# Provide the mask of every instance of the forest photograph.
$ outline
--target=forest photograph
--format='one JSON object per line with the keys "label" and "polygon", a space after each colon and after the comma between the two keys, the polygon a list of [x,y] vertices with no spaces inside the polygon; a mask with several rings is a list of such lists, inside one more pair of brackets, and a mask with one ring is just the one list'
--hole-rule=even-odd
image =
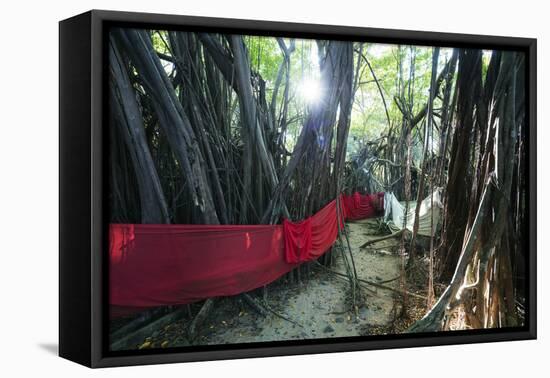
{"label": "forest photograph", "polygon": [[110,352],[205,346],[430,333],[525,327],[527,319],[529,232],[528,168],[529,164],[526,76],[526,54],[522,51],[304,38],[110,27],[106,43],[106,109],[109,245],[108,252],[108,342]]}

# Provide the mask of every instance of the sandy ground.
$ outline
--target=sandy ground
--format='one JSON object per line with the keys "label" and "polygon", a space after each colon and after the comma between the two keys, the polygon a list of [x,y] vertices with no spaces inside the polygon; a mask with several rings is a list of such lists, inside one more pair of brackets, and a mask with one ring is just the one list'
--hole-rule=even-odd
{"label": "sandy ground", "polygon": [[[349,283],[345,277],[341,277],[316,264],[311,264],[309,277],[291,285],[283,279],[268,288],[267,305],[276,313],[270,312],[266,315],[260,315],[248,305],[235,298],[223,298],[217,303],[215,311],[202,327],[193,345],[225,344],[303,339],[356,336],[377,333],[376,329],[387,324],[390,320],[394,299],[392,291],[369,286],[362,288],[355,309],[351,304],[351,292]],[[381,236],[377,219],[347,224],[350,245],[353,253],[358,276],[362,279],[375,282],[385,281],[397,277],[399,270],[399,259],[395,252],[396,240],[390,240],[377,243],[375,249],[362,249],[358,248],[367,240]],[[185,336],[186,323],[190,320],[184,319],[156,332],[144,341],[148,347],[170,347],[191,345]],[[338,252],[332,270],[344,273],[346,268]],[[392,286],[397,284],[397,280],[384,285]]]}

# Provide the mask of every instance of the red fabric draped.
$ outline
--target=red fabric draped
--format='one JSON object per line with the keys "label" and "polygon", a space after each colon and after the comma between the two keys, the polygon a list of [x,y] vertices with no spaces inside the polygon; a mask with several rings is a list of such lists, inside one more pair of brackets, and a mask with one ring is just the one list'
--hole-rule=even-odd
{"label": "red fabric draped", "polygon": [[[338,233],[337,201],[335,199],[311,217],[296,223],[284,220],[282,225],[174,225],[110,224],[110,263],[109,267],[111,316],[117,316],[137,309],[165,305],[186,304],[210,297],[229,296],[252,290],[272,282],[302,262],[316,259],[326,252],[336,240]],[[351,214],[351,218],[376,216],[375,206],[371,203],[376,195],[341,196],[341,222]]]}
{"label": "red fabric draped", "polygon": [[383,193],[367,194],[364,195],[356,192],[354,194],[349,196],[343,195],[342,198],[343,206],[346,212],[346,219],[353,220],[366,219],[377,215],[383,208]]}
{"label": "red fabric draped", "polygon": [[285,244],[285,258],[288,263],[298,263],[307,260],[309,257],[310,252],[312,248],[312,232],[311,228],[312,220],[313,219],[309,218],[297,223],[294,223],[285,219],[283,221],[283,225]]}
{"label": "red fabric draped", "polygon": [[[335,242],[338,235],[337,201],[333,200],[317,213],[310,217],[302,221],[294,223],[284,218],[283,222],[285,243],[285,257],[287,262],[292,263],[299,263],[316,259],[326,252]],[[342,228],[346,210],[342,209],[340,219]]]}
{"label": "red fabric draped", "polygon": [[112,224],[110,228],[111,238],[118,241],[132,239],[132,243],[123,244],[118,242],[111,251],[109,271],[110,277],[110,304],[114,306],[112,315],[124,314],[124,308],[143,308],[164,305],[186,304],[210,297],[235,295],[268,284],[295,267],[284,260],[283,227],[266,225],[236,226],[210,225],[156,225],[136,224],[131,228],[126,225]]}

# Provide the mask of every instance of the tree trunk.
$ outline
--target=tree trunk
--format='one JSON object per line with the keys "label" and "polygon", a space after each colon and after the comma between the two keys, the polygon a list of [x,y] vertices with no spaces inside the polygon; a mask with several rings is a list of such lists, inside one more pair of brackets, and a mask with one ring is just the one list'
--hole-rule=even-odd
{"label": "tree trunk", "polygon": [[112,33],[119,44],[130,58],[143,82],[145,87],[153,101],[153,105],[161,126],[166,135],[172,150],[181,166],[185,179],[193,210],[193,215],[199,223],[212,224],[218,224],[219,220],[213,202],[211,187],[204,168],[204,158],[196,142],[197,138],[177,98],[172,84],[168,78],[153,48],[150,37],[146,31],[131,29],[114,29]]}
{"label": "tree trunk", "polygon": [[138,185],[141,213],[141,223],[169,223],[168,208],[156,169],[148,146],[143,123],[143,117],[136,101],[136,95],[126,71],[126,67],[115,44],[111,40],[109,44],[109,59],[111,71],[110,80],[110,105],[118,127],[125,143],[126,147],[130,154]]}

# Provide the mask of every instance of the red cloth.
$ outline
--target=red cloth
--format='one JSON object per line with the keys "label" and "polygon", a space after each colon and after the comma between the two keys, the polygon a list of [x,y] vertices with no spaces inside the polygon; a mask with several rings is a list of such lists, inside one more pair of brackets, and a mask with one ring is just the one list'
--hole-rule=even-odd
{"label": "red cloth", "polygon": [[[114,244],[111,253],[109,270],[110,280],[110,305],[115,306],[131,307],[138,308],[189,303],[210,297],[233,295],[260,287],[273,281],[296,266],[284,261],[283,226],[257,225],[248,226],[168,225],[147,225],[135,224],[133,228],[133,242],[124,246],[120,243]],[[121,236],[130,230],[129,225],[112,224],[110,228],[111,238],[118,240],[129,239],[131,235]]]}
{"label": "red cloth", "polygon": [[[111,316],[121,315],[132,309],[141,309],[155,306],[185,304],[211,297],[236,295],[262,286],[274,281],[297,266],[301,262],[317,259],[331,247],[338,235],[337,201],[335,199],[310,218],[296,223],[284,220],[282,225],[161,225],[139,224],[110,224],[110,255],[109,276]],[[344,217],[372,216],[376,214],[370,196],[341,196],[341,221],[343,226]]]}
{"label": "red cloth", "polygon": [[[335,199],[317,213],[310,217],[302,221],[294,223],[286,219],[283,220],[285,247],[285,257],[287,262],[292,263],[299,263],[316,259],[326,252],[336,240],[338,235],[337,210],[337,204]],[[343,219],[344,213],[341,209],[340,221],[342,222],[341,227],[343,227]]]}
{"label": "red cloth", "polygon": [[311,228],[312,220],[310,217],[300,222],[294,223],[286,219],[283,220],[283,225],[285,244],[285,258],[288,263],[298,263],[307,260],[309,257],[310,252],[312,248],[312,232]]}
{"label": "red cloth", "polygon": [[364,195],[356,192],[354,194],[349,196],[345,195],[342,196],[343,207],[345,207],[346,219],[355,220],[369,218],[378,215],[383,208],[383,193],[367,194]]}

